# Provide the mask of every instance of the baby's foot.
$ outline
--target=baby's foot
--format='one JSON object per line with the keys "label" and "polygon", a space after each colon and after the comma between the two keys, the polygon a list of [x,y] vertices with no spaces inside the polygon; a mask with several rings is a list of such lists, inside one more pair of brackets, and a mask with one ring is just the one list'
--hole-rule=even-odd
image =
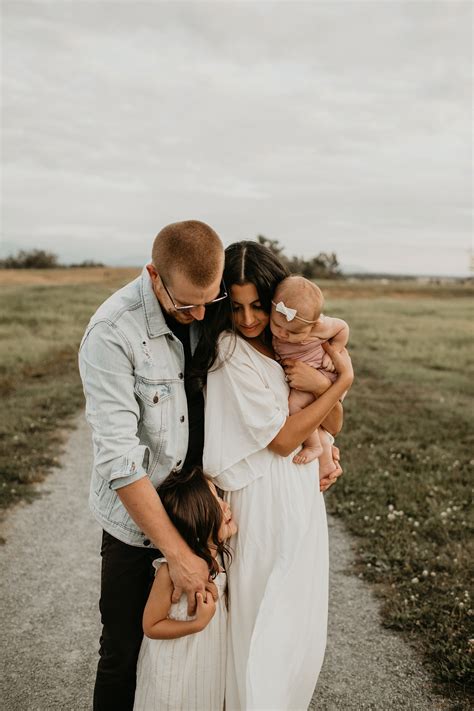
{"label": "baby's foot", "polygon": [[315,460],[322,454],[323,450],[321,446],[317,447],[308,446],[304,446],[293,458],[293,462],[297,464],[305,464]]}
{"label": "baby's foot", "polygon": [[336,470],[337,468],[333,460],[327,461],[329,462],[322,463],[320,458],[319,467],[319,476],[320,480],[324,479],[330,476],[330,474]]}

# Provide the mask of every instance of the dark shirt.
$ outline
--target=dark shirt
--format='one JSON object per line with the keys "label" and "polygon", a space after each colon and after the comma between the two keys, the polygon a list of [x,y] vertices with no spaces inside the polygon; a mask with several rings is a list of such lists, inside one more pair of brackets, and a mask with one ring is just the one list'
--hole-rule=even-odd
{"label": "dark shirt", "polygon": [[[183,467],[189,468],[197,465],[202,467],[202,460],[204,441],[204,399],[202,390],[196,391],[196,388],[188,389],[188,382],[185,378],[185,382],[188,410],[189,439],[187,454]],[[191,367],[193,357],[191,352],[190,339],[190,326],[181,324],[176,321],[168,314],[164,314],[166,322],[173,334],[181,341],[184,350],[185,364],[185,377]]]}

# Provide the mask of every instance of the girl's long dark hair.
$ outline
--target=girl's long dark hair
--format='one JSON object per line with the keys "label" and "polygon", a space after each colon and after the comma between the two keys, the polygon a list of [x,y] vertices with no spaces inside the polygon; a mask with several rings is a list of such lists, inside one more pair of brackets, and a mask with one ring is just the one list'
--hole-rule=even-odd
{"label": "girl's long dark hair", "polygon": [[[241,285],[249,283],[255,286],[264,311],[269,314],[271,310],[271,301],[277,284],[291,273],[287,268],[270,249],[254,241],[241,241],[231,244],[225,251],[225,264],[223,278],[229,295],[227,299],[206,309],[206,315],[202,325],[202,334],[194,356],[192,366],[187,375],[187,388],[189,392],[200,390],[205,385],[208,371],[216,361],[218,337],[222,331],[233,327],[233,315],[231,306],[230,289],[232,285]],[[268,328],[264,338],[270,340],[271,336]]]}
{"label": "girl's long dark hair", "polygon": [[186,471],[172,472],[157,489],[162,503],[170,519],[182,537],[195,554],[205,560],[209,568],[210,574],[214,578],[220,570],[218,562],[209,549],[209,541],[221,556],[231,559],[230,553],[224,542],[219,541],[218,534],[223,518],[223,513],[219,504],[210,489],[207,478],[199,466]]}

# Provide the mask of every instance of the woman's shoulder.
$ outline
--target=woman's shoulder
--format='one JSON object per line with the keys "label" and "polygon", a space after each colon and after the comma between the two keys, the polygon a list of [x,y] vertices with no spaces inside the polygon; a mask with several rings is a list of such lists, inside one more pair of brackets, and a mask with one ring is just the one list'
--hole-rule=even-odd
{"label": "woman's shoulder", "polygon": [[226,330],[219,335],[218,342],[218,361],[220,365],[224,365],[236,359],[241,359],[245,353],[245,349],[243,347],[243,339],[237,335],[233,330]]}

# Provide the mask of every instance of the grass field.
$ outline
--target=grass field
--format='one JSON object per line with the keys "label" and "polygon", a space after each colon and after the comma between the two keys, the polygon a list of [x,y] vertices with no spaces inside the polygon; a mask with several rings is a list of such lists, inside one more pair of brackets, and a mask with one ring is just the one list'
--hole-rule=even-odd
{"label": "grass field", "polygon": [[[327,312],[345,318],[351,325],[351,350],[358,378],[345,404],[346,420],[339,442],[346,474],[327,496],[328,508],[343,519],[357,542],[356,573],[368,580],[383,600],[384,624],[402,632],[419,649],[445,693],[456,701],[456,708],[468,708],[468,679],[474,642],[472,629],[473,607],[470,596],[470,569],[474,555],[470,512],[474,455],[471,445],[474,354],[472,348],[472,314],[474,290],[471,285],[420,285],[413,282],[390,283],[338,282],[321,283],[327,298]],[[0,321],[0,390],[3,406],[0,416],[0,505],[4,508],[19,498],[32,495],[31,483],[40,479],[57,460],[61,431],[82,403],[82,392],[76,365],[78,344],[91,313],[110,293],[137,274],[138,270],[95,269],[42,272],[0,272],[0,297],[3,305]]]}

